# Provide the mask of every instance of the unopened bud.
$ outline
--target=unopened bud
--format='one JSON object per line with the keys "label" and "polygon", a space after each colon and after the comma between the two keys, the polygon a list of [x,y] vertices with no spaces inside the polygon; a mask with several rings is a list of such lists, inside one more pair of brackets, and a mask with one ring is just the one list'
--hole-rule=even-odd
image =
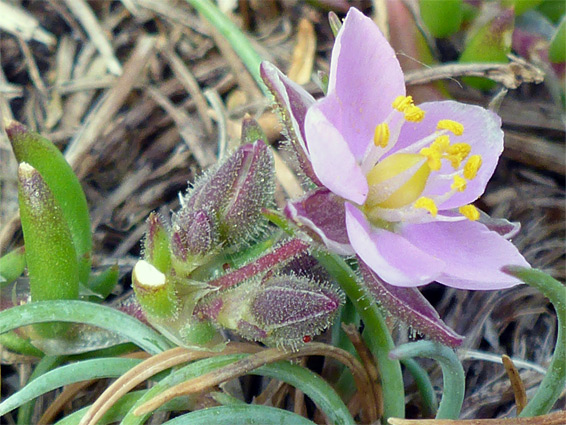
{"label": "unopened bud", "polygon": [[186,197],[184,209],[179,213],[190,216],[198,211],[205,211],[218,233],[220,242],[225,241],[231,244],[246,242],[262,230],[261,223],[265,222],[261,212],[262,208],[268,207],[273,203],[274,183],[274,168],[273,159],[268,147],[260,141],[240,147],[213,171],[200,179]]}
{"label": "unopened bud", "polygon": [[293,275],[267,277],[264,281],[256,280],[245,282],[233,289],[224,291],[205,300],[196,307],[197,314],[216,322],[221,326],[235,331],[245,338],[260,341],[270,345],[294,347],[310,339],[328,327],[343,300],[343,295],[336,287]]}
{"label": "unopened bud", "polygon": [[172,252],[176,257],[185,261],[194,256],[202,256],[213,250],[217,242],[217,232],[211,219],[207,213],[203,210],[194,211],[182,210],[177,214],[173,216]]}

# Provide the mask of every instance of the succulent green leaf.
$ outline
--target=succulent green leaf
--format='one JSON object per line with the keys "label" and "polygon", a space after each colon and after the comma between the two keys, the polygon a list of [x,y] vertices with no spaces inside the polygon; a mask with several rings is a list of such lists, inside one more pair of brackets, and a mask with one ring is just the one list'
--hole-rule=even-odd
{"label": "succulent green leaf", "polygon": [[[493,15],[470,36],[459,59],[459,63],[508,63],[507,55],[510,53],[514,26],[514,14],[513,9],[502,9]],[[486,78],[476,77],[467,77],[462,79],[469,85],[481,90],[489,90],[495,86],[495,82]]]}
{"label": "succulent green leaf", "polygon": [[433,37],[440,38],[444,38],[453,34],[459,30],[462,20],[463,15],[462,4],[462,0],[445,0],[441,1],[435,0],[420,0],[419,4],[421,16],[424,23]]}
{"label": "succulent green leaf", "polygon": [[12,121],[6,125],[6,131],[18,162],[25,162],[29,164],[39,172],[52,192],[55,199],[60,206],[65,220],[70,230],[79,264],[79,278],[82,283],[87,284],[91,265],[92,238],[88,206],[80,183],[62,154],[50,141],[38,134],[29,130],[22,124],[16,121]]}
{"label": "succulent green leaf", "polygon": [[[50,189],[38,171],[30,165],[24,162],[18,168],[18,186],[20,213],[26,250],[26,258],[30,283],[31,301],[39,301],[65,299],[77,299],[79,295],[79,281],[77,257],[71,234],[62,210]],[[62,335],[67,327],[59,324],[42,324],[36,326],[36,330],[44,337],[54,337]]]}
{"label": "succulent green leaf", "polygon": [[558,24],[566,12],[566,2],[559,0],[544,0],[536,9],[548,18],[554,23]]}
{"label": "succulent green leaf", "polygon": [[550,43],[548,52],[550,61],[554,63],[564,63],[566,60],[566,14],[560,22],[556,31],[552,38]]}
{"label": "succulent green leaf", "polygon": [[25,253],[25,247],[22,246],[0,257],[0,289],[17,279],[24,272],[26,264]]}

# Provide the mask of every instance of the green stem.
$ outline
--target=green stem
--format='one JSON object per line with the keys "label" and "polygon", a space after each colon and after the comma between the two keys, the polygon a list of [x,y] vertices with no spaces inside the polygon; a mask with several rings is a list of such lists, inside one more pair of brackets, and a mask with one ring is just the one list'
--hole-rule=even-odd
{"label": "green stem", "polygon": [[315,250],[312,254],[337,281],[353,304],[364,324],[364,338],[377,361],[381,378],[384,406],[384,418],[395,417],[400,418],[404,417],[404,396],[403,379],[399,360],[389,358],[389,352],[395,347],[385,321],[373,299],[368,297],[363,287],[359,285],[357,277],[347,263],[337,255]]}
{"label": "green stem", "polygon": [[458,419],[461,410],[465,392],[465,374],[462,366],[454,351],[446,346],[436,342],[422,340],[421,341],[405,344],[398,347],[393,350],[390,355],[395,358],[402,360],[416,356],[430,358],[438,362],[442,368],[443,376],[443,394],[437,414],[435,419]]}
{"label": "green stem", "polygon": [[260,76],[260,66],[262,59],[253,47],[248,39],[238,27],[231,21],[209,0],[187,0],[187,2],[196,9],[225,37],[244,64],[260,88],[267,97],[271,99],[271,95]]}
{"label": "green stem", "polygon": [[505,272],[514,276],[522,280],[529,285],[537,289],[550,300],[556,310],[558,322],[558,334],[555,349],[552,360],[538,390],[533,398],[521,412],[520,417],[530,417],[543,415],[549,412],[560,396],[566,385],[566,286],[540,270],[526,268],[515,266],[504,267]]}
{"label": "green stem", "polygon": [[[364,324],[364,338],[376,360],[379,367],[382,386],[384,406],[384,420],[390,417],[403,418],[405,413],[403,380],[400,362],[389,357],[389,352],[395,347],[385,321],[373,299],[367,296],[364,288],[360,286],[357,277],[350,267],[340,256],[317,250],[313,250],[312,254],[338,283],[351,301]],[[287,233],[293,236],[296,230],[278,212],[266,209],[262,212],[267,218]]]}

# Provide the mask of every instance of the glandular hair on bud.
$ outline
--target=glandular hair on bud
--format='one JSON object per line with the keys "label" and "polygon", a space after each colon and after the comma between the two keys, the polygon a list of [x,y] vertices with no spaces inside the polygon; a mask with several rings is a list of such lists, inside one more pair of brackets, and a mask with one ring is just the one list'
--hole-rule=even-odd
{"label": "glandular hair on bud", "polygon": [[179,301],[177,297],[174,282],[150,263],[144,260],[140,260],[135,264],[132,274],[132,285],[136,296],[143,310],[149,317],[166,318],[176,318],[179,308]]}

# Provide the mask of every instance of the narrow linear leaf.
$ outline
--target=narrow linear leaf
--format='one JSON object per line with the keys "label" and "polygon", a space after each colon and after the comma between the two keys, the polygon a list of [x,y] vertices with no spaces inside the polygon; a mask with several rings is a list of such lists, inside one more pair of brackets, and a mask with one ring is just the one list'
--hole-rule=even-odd
{"label": "narrow linear leaf", "polygon": [[92,325],[111,331],[123,336],[150,354],[156,354],[171,347],[170,343],[162,336],[138,320],[124,313],[102,305],[82,301],[66,300],[47,301],[32,303],[14,307],[4,311],[0,312],[0,334],[24,326],[39,323],[55,321],[81,323]]}
{"label": "narrow linear leaf", "polygon": [[261,422],[262,425],[313,425],[313,422],[292,412],[272,407],[259,405],[233,405],[231,406],[222,406],[206,409],[198,410],[178,417],[172,420],[165,422],[164,425],[208,425],[212,423],[219,425],[246,425]]}
{"label": "narrow linear leaf", "polygon": [[39,376],[30,382],[23,388],[0,404],[0,416],[5,414],[27,402],[57,388],[77,382],[93,379],[118,377],[142,361],[138,359],[112,358],[89,360],[63,366]]}
{"label": "narrow linear leaf", "polygon": [[[251,374],[271,377],[289,383],[305,393],[327,416],[330,422],[336,424],[345,424],[354,425],[354,421],[344,403],[326,381],[316,374],[300,366],[286,362],[279,362],[261,367],[249,373]],[[143,423],[148,415],[137,416],[133,414],[137,407],[169,388],[182,382],[205,374],[219,368],[242,359],[248,355],[236,355],[220,356],[195,362],[176,371],[161,381],[144,395],[136,404],[124,419],[121,425],[138,425]]]}
{"label": "narrow linear leaf", "polygon": [[546,374],[535,395],[526,406],[519,416],[522,417],[531,417],[545,414],[550,411],[566,387],[566,286],[560,282],[540,270],[514,266],[508,266],[503,269],[503,271],[520,279],[527,284],[537,289],[550,300],[556,310],[558,322],[558,334],[554,353]]}

